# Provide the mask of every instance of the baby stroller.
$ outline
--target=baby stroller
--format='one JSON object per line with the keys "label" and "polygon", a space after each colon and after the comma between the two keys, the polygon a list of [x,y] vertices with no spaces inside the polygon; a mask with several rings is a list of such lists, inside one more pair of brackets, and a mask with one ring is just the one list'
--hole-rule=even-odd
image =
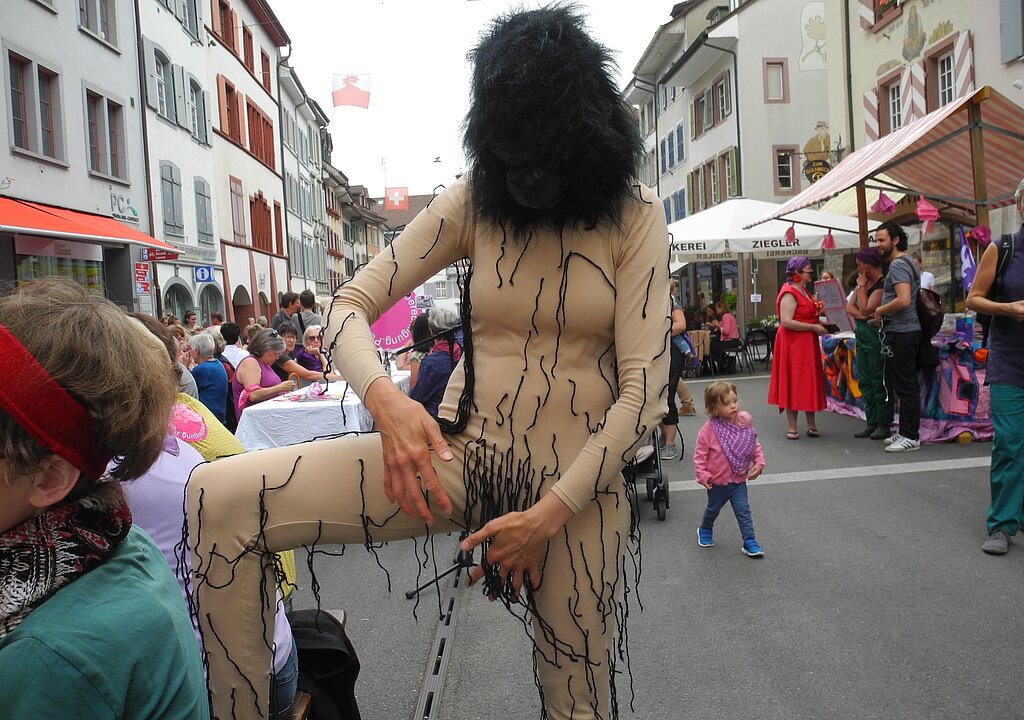
{"label": "baby stroller", "polygon": [[[661,433],[656,429],[651,433],[649,442],[639,448],[633,460],[624,467],[624,479],[635,484],[641,482],[645,483],[647,500],[652,501],[654,512],[660,521],[664,521],[670,506],[668,483],[663,471],[663,463],[668,462],[661,459],[659,450]],[[680,434],[677,441],[682,445],[682,438]]]}

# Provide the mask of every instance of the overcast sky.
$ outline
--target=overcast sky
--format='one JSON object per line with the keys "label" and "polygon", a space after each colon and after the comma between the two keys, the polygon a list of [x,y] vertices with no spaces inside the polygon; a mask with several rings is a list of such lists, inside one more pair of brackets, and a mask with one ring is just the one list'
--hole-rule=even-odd
{"label": "overcast sky", "polygon": [[[464,58],[489,20],[509,8],[543,6],[547,1],[522,3],[494,0],[270,0],[275,12],[292,40],[292,63],[307,91],[328,114],[334,145],[333,164],[347,175],[351,183],[367,185],[372,196],[381,197],[386,186],[408,187],[411,194],[428,194],[438,183],[449,184],[464,167],[460,142],[460,126],[468,104],[469,67]],[[621,70],[619,88],[623,87],[658,26],[669,20],[671,0],[602,0],[579,3],[587,10],[592,35],[613,50]],[[332,74],[372,74],[370,109],[331,106]]]}

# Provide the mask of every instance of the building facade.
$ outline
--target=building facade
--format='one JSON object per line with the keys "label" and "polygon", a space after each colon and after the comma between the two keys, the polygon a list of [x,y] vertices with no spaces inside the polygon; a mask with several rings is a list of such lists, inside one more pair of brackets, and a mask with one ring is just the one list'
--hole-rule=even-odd
{"label": "building facade", "polygon": [[0,50],[3,60],[0,114],[4,122],[6,145],[0,153],[0,203],[5,204],[0,220],[0,277],[23,283],[48,274],[72,277],[90,290],[135,310],[154,312],[155,300],[148,274],[136,285],[136,263],[141,261],[141,249],[152,232],[140,97],[135,9],[132,3],[91,0],[70,4],[47,0],[0,0]]}
{"label": "building facade", "polygon": [[211,114],[212,142],[216,172],[213,193],[216,234],[222,246],[225,287],[230,290],[226,310],[228,317],[244,324],[248,317],[270,317],[278,310],[279,296],[288,290],[289,276],[285,242],[284,197],[278,105],[278,50],[291,42],[268,4],[262,0],[211,0],[210,15],[204,30],[208,39],[207,80],[217,110]]}
{"label": "building facade", "polygon": [[343,209],[353,201],[348,191],[348,180],[345,174],[325,160],[323,167],[323,182],[327,220],[326,237],[327,253],[328,293],[332,294],[341,285],[352,277],[354,265],[351,255],[346,256],[346,249],[351,254],[351,221],[344,216]]}
{"label": "building facade", "polygon": [[216,112],[216,88],[211,92],[208,72],[204,3],[190,0],[141,0],[138,5],[142,55],[142,79],[140,90],[145,102],[140,103],[145,122],[148,172],[154,235],[178,249],[178,258],[153,263],[153,279],[160,302],[159,310],[183,319],[185,311],[194,310],[201,325],[209,322],[211,313],[225,310],[225,282],[220,247],[215,231],[217,214],[213,198],[215,179],[212,114]]}
{"label": "building facade", "polygon": [[279,68],[282,136],[282,152],[284,167],[287,244],[291,290],[298,292],[308,289],[314,292],[321,303],[328,299],[326,230],[327,221],[323,183],[323,169],[321,135],[328,122],[325,113],[307,94],[293,68],[282,62]]}

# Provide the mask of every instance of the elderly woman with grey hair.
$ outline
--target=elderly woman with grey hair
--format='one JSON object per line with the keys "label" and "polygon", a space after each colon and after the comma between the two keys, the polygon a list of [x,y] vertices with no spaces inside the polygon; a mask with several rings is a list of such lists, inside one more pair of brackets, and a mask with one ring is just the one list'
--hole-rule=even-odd
{"label": "elderly woman with grey hair", "polygon": [[458,319],[454,312],[445,308],[431,308],[427,314],[430,333],[434,338],[434,343],[431,349],[421,360],[416,383],[410,391],[409,397],[421,403],[432,417],[437,417],[439,407],[452,372],[461,355],[461,349],[455,340],[455,335]]}
{"label": "elderly woman with grey hair", "polygon": [[248,348],[250,355],[239,362],[231,387],[232,397],[236,411],[236,417],[240,417],[245,407],[286,393],[296,388],[291,380],[281,381],[271,367],[285,351],[285,342],[276,330],[265,328],[257,333],[250,341]]}
{"label": "elderly woman with grey hair", "polygon": [[228,391],[228,378],[222,363],[215,357],[216,340],[210,332],[204,331],[194,334],[188,341],[188,349],[194,364],[191,372],[196,382],[199,399],[221,423],[225,423]]}

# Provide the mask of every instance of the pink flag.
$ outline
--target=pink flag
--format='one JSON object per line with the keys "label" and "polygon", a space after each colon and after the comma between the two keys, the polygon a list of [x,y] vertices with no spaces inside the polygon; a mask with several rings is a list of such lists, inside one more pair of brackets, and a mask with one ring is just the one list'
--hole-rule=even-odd
{"label": "pink flag", "polygon": [[369,101],[371,76],[367,74],[363,75],[337,75],[333,75],[332,98],[334,107],[346,105],[364,108],[368,108]]}
{"label": "pink flag", "polygon": [[384,210],[408,210],[409,206],[408,187],[390,187],[386,189],[384,201]]}

